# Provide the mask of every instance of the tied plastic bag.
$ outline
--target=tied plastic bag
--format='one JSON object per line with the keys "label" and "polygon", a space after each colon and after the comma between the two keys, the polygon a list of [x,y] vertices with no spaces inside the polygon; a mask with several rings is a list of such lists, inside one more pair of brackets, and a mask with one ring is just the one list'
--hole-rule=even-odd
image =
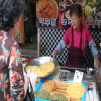
{"label": "tied plastic bag", "polygon": [[27,91],[27,93],[23,101],[35,101],[34,97],[34,93],[36,82],[37,76],[34,69],[32,68],[30,68],[27,73],[27,75],[30,79],[30,82],[29,87]]}
{"label": "tied plastic bag", "polygon": [[[36,81],[37,77],[37,73],[36,75],[35,70],[34,68],[30,68],[27,73],[27,75],[30,79],[31,85],[32,85],[33,91],[35,91]],[[29,91],[30,89],[30,84],[29,86]]]}
{"label": "tied plastic bag", "polygon": [[29,93],[29,89],[28,89],[25,97],[23,101],[35,101],[33,89],[31,83],[30,84],[30,91]]}

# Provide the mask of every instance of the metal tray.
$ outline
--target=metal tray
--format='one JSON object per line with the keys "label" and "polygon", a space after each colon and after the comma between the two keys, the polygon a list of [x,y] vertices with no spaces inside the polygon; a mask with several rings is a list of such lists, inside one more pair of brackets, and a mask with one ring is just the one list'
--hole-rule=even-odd
{"label": "metal tray", "polygon": [[58,67],[59,69],[59,64],[57,60],[51,57],[44,56],[46,57],[41,57],[33,59],[34,60],[29,61],[28,65],[27,63],[26,65],[24,69],[25,69],[25,73],[26,71],[26,67],[29,66],[39,66],[44,63],[49,62],[53,62],[55,66],[54,70],[46,75],[42,76],[37,76],[40,78],[46,78],[52,74],[57,70]]}

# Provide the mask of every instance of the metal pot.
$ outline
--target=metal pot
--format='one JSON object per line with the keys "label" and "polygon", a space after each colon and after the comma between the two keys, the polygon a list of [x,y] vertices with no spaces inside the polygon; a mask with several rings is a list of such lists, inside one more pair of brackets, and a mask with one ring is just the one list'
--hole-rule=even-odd
{"label": "metal pot", "polygon": [[29,66],[39,66],[44,63],[49,62],[53,62],[55,66],[54,70],[46,75],[42,76],[37,76],[41,78],[46,78],[52,74],[59,68],[59,64],[57,60],[51,57],[44,56],[46,57],[40,57],[33,59],[30,61],[29,62],[25,67],[25,73],[26,71],[26,67]]}
{"label": "metal pot", "polygon": [[86,77],[88,78],[92,78],[94,74],[94,69],[90,67],[88,68],[86,68]]}

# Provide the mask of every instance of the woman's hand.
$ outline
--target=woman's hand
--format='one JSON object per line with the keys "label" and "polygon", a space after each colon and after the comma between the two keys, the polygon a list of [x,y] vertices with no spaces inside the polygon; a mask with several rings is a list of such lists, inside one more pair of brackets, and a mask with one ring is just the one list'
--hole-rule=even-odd
{"label": "woman's hand", "polygon": [[97,59],[96,57],[96,61],[99,66],[101,66],[101,62],[98,57]]}
{"label": "woman's hand", "polygon": [[101,61],[99,59],[98,61],[98,65],[101,66]]}
{"label": "woman's hand", "polygon": [[55,58],[58,52],[57,50],[54,50],[52,53],[53,58]]}

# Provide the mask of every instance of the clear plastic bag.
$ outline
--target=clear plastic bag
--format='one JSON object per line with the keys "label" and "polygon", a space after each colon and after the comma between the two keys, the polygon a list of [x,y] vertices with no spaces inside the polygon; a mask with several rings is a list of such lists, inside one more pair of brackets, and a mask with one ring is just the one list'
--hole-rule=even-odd
{"label": "clear plastic bag", "polygon": [[[31,84],[34,92],[36,84],[37,74],[35,73],[35,69],[34,68],[30,68],[27,73],[27,75],[30,79]],[[29,89],[30,91],[30,86]]]}
{"label": "clear plastic bag", "polygon": [[27,93],[23,101],[35,101],[34,96],[34,91],[35,89],[37,76],[35,72],[34,68],[30,68],[27,73],[27,75],[30,79],[30,82],[29,87],[27,91]]}

